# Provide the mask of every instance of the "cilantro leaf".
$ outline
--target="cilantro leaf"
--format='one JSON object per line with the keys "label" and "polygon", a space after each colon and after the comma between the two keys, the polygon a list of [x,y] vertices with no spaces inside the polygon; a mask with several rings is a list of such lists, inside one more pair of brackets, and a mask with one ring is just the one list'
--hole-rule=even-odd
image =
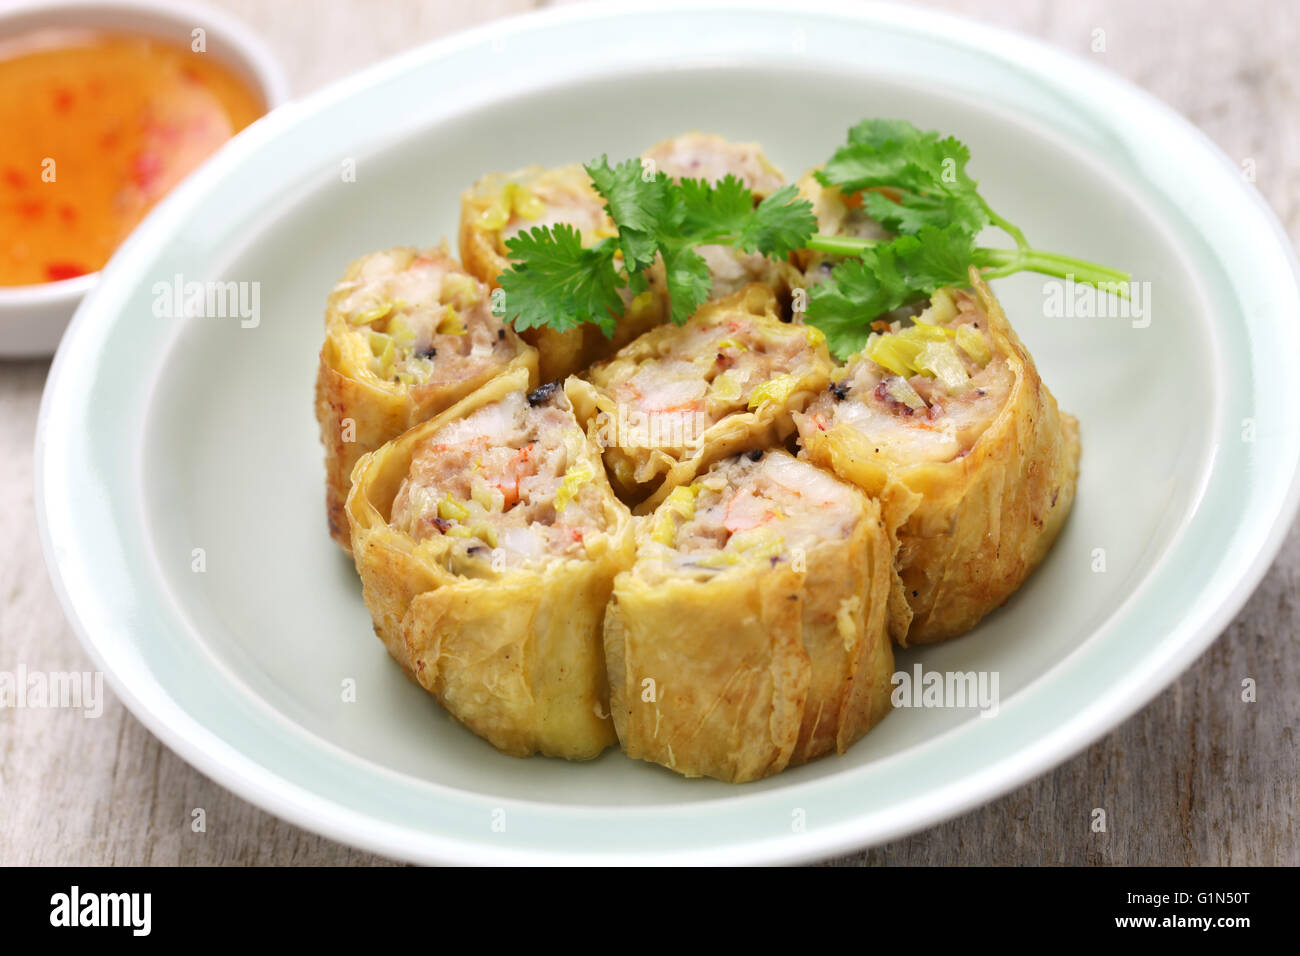
{"label": "cilantro leaf", "polygon": [[672,321],[683,324],[708,298],[713,278],[704,259],[694,250],[700,245],[723,244],[777,258],[806,244],[817,225],[809,203],[798,199],[794,187],[786,187],[757,205],[742,181],[731,175],[714,184],[688,179],[675,183],[662,173],[645,179],[638,159],[611,165],[605,156],[585,167],[618,229],[618,236],[584,250],[578,230],[563,224],[522,233],[507,242],[507,252],[515,263],[498,279],[507,296],[507,315],[518,330],[544,326],[563,331],[583,322],[596,322],[610,336],[624,307],[619,291],[626,287],[633,295],[648,288],[645,270],[659,258],[664,262]]}
{"label": "cilantro leaf", "polygon": [[955,224],[942,229],[925,226],[914,236],[900,236],[891,243],[909,281],[927,295],[940,287],[949,285],[966,286],[969,281],[969,269],[974,257],[975,247],[973,237]]}
{"label": "cilantro leaf", "polygon": [[817,228],[817,221],[810,202],[798,198],[797,187],[788,185],[767,196],[752,212],[740,229],[736,245],[745,252],[759,252],[771,258],[785,257],[794,251],[803,248]]}
{"label": "cilantro leaf", "polygon": [[[544,326],[563,331],[591,321],[611,336],[627,296],[649,288],[648,268],[662,260],[673,321],[682,324],[708,299],[713,280],[699,246],[722,245],[780,260],[800,248],[842,258],[827,280],[810,288],[807,320],[825,331],[832,352],[842,359],[863,348],[873,320],[925,298],[944,285],[966,286],[972,264],[990,278],[1027,270],[1113,288],[1127,288],[1128,273],[1084,260],[1032,248],[1020,230],[993,211],[966,170],[971,153],[960,141],[895,119],[866,119],[850,129],[847,141],[816,174],[820,182],[860,199],[864,211],[895,236],[886,242],[847,235],[817,235],[812,206],[788,185],[758,203],[740,179],[730,175],[715,183],[687,179],[675,182],[662,172],[648,177],[640,160],[630,159],[612,166],[605,155],[585,167],[619,233],[586,250],[576,229],[567,225],[533,229],[507,241],[507,253],[516,261],[498,280],[506,294],[507,316],[519,330]],[[1015,249],[976,248],[975,235],[992,223],[1014,237]]]}
{"label": "cilantro leaf", "polygon": [[891,191],[870,189],[859,194],[863,209],[875,220],[889,232],[897,234],[914,234],[926,226],[942,226],[955,222],[961,222],[964,211],[954,205],[946,195],[933,196],[916,193],[895,194]]}
{"label": "cilantro leaf", "polygon": [[799,199],[793,185],[778,191],[756,206],[752,193],[737,176],[729,175],[714,183],[688,178],[675,183],[662,172],[646,179],[639,160],[629,160],[612,166],[604,156],[585,167],[597,191],[606,199],[606,210],[618,228],[618,243],[633,290],[644,288],[643,271],[660,256],[664,263],[673,322],[682,323],[708,298],[713,279],[704,260],[693,249],[707,244],[724,244],[777,258],[805,245],[817,226],[810,203]]}
{"label": "cilantro leaf", "polygon": [[892,143],[902,143],[920,139],[926,135],[908,120],[877,118],[869,118],[861,121],[850,129],[847,140],[851,143],[862,143],[880,149]]}
{"label": "cilantro leaf", "polygon": [[739,178],[729,174],[725,178],[713,184],[697,179],[683,178],[676,186],[680,212],[680,234],[674,238],[698,242],[706,242],[711,239],[740,234],[754,214],[754,203],[752,195]]}
{"label": "cilantro leaf", "polygon": [[910,163],[908,157],[898,152],[883,153],[868,144],[851,144],[838,149],[822,168],[815,173],[815,177],[824,185],[837,187],[847,196],[865,189],[880,186],[902,187],[906,183],[910,188],[916,181],[916,177],[908,172]]}
{"label": "cilantro leaf", "polygon": [[816,176],[825,185],[838,187],[845,194],[862,193],[863,204],[868,213],[890,231],[913,234],[925,225],[940,228],[958,224],[974,235],[995,219],[965,168],[971,157],[968,148],[953,137],[940,138],[936,132],[922,132],[904,121],[879,120],[860,123],[850,131],[849,144],[840,148]]}
{"label": "cilantro leaf", "polygon": [[843,359],[863,348],[871,331],[870,323],[888,312],[923,299],[942,286],[965,286],[968,282],[968,270],[975,253],[973,238],[957,224],[943,229],[925,226],[914,236],[902,235],[886,243],[865,248],[859,258],[846,260],[835,267],[826,281],[814,286],[809,293],[807,321],[825,332],[831,353]]}
{"label": "cilantro leaf", "polygon": [[658,250],[658,237],[666,225],[672,204],[669,194],[670,180],[661,172],[647,180],[643,174],[644,168],[639,159],[630,159],[611,167],[606,156],[584,166],[596,189],[606,200],[606,210],[619,228],[619,244],[629,269],[636,272],[652,263]]}
{"label": "cilantro leaf", "polygon": [[506,242],[507,252],[516,262],[497,279],[505,294],[506,317],[518,331],[545,326],[562,332],[586,322],[595,322],[609,336],[624,305],[619,290],[627,283],[616,266],[617,245],[609,238],[590,248],[583,248],[579,231],[566,223],[550,227],[538,227],[521,233]]}
{"label": "cilantro leaf", "polygon": [[681,325],[707,300],[712,284],[712,277],[706,261],[691,247],[686,245],[678,245],[664,251],[664,260],[667,288],[671,309],[670,319],[676,324]]}

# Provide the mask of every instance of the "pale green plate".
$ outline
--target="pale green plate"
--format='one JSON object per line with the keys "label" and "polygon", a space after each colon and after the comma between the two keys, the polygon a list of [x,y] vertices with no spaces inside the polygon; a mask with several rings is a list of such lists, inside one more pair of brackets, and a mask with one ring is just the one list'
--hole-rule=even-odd
{"label": "pale green plate", "polygon": [[[278,111],[239,137],[163,204],[124,246],[74,320],[51,374],[38,435],[38,502],[45,553],[69,618],[121,697],[151,730],[207,775],[272,812],[341,840],[414,861],[779,861],[815,858],[896,836],[958,813],[1049,769],[1114,726],[1168,684],[1230,621],[1268,566],[1295,511],[1300,434],[1290,418],[1299,406],[1296,260],[1277,223],[1235,165],[1165,106],[1101,70],[1025,39],[921,10],[883,7],[681,8],[584,6],[511,21],[419,49]],[[849,752],[743,788],[681,778],[613,752],[588,765],[504,757],[454,723],[390,662],[372,633],[354,572],[326,536],[312,390],[325,294],[351,258],[376,248],[455,235],[460,190],[487,171],[636,153],[657,139],[693,128],[759,141],[791,175],[826,157],[853,121],[892,115],[955,134],[973,148],[972,171],[995,206],[1041,246],[1123,266],[1151,288],[1149,327],[1121,319],[1045,318],[1043,279],[1024,275],[996,282],[996,289],[1062,406],[1080,417],[1085,452],[1075,512],[1049,560],[1010,603],[963,640],[900,656],[900,668],[997,671],[1002,708],[987,720],[968,710],[899,710]],[[154,316],[155,284],[184,279],[260,282],[261,324]]]}

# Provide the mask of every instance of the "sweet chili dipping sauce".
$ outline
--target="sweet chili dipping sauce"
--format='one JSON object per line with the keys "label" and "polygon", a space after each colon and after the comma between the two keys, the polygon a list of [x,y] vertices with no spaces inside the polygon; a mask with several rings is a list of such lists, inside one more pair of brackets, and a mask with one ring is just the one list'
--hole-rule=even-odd
{"label": "sweet chili dipping sauce", "polygon": [[266,111],[259,94],[210,54],[149,37],[60,30],[0,39],[0,286],[28,285],[66,279],[98,270],[155,202],[228,139]]}

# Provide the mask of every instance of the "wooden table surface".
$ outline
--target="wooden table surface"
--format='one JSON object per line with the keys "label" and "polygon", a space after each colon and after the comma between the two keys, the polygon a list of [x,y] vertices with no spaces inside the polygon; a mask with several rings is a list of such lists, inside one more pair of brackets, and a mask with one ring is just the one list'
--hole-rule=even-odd
{"label": "wooden table surface", "polygon": [[[926,831],[835,862],[851,864],[1300,864],[1297,813],[1300,642],[1297,638],[1300,537],[1293,529],[1279,558],[1237,620],[1186,674],[1122,727],[1049,774],[974,812]],[[157,741],[107,692],[104,714],[91,721],[72,711],[0,709],[0,864],[381,864],[387,861],[299,829],[255,808],[197,773]],[[1124,75],[1192,119],[1236,162],[1253,161],[1259,187],[1295,240],[1300,233],[1300,23],[1289,3],[1206,0],[1056,3],[1049,0],[946,0],[935,5],[1034,35]],[[82,670],[91,667],[56,603],[42,560],[33,516],[32,451],[36,416],[48,361],[0,363],[0,670]],[[505,0],[454,2],[331,0],[213,0],[253,25],[283,59],[297,95],[395,52],[461,28],[535,5]],[[1247,676],[1258,682],[1258,702],[1242,703],[1239,687]],[[1094,834],[1089,821],[1095,807],[1107,809],[1108,832]],[[207,833],[191,832],[191,810],[206,810]],[[1097,30],[1105,30],[1105,52],[1091,51]]]}

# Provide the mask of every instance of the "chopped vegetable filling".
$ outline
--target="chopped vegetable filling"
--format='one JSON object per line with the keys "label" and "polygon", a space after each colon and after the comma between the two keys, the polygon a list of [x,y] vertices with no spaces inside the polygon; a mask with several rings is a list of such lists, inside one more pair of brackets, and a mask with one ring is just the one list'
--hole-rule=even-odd
{"label": "chopped vegetable filling", "polygon": [[575,422],[563,391],[516,392],[430,434],[417,449],[393,504],[391,526],[407,534],[418,543],[441,536],[465,539],[453,553],[453,560],[484,558],[483,547],[495,549],[490,557],[512,567],[550,556],[582,557],[585,535],[606,530],[606,490],[595,480],[598,474],[587,452],[586,437]]}
{"label": "chopped vegetable filling", "polygon": [[452,383],[474,378],[509,361],[517,352],[519,341],[509,334],[500,318],[492,314],[487,287],[462,271],[458,262],[444,248],[421,251],[399,248],[364,256],[359,269],[335,287],[335,311],[346,325],[360,359],[356,364],[372,377],[388,385],[416,387]]}
{"label": "chopped vegetable filling", "polygon": [[825,541],[842,541],[862,515],[860,500],[852,489],[823,470],[780,451],[741,454],[723,461],[690,485],[675,488],[653,514],[648,537],[663,550],[648,553],[666,563],[665,573],[675,568],[714,571],[759,559],[773,563],[798,560]]}
{"label": "chopped vegetable filling", "polygon": [[870,334],[864,351],[841,372],[837,381],[797,418],[801,434],[847,424],[866,434],[878,452],[904,462],[948,461],[967,454],[995,417],[1010,393],[1013,378],[1005,362],[993,355],[987,332],[987,320],[970,294],[948,288],[936,292],[929,307],[908,324],[899,319]]}

